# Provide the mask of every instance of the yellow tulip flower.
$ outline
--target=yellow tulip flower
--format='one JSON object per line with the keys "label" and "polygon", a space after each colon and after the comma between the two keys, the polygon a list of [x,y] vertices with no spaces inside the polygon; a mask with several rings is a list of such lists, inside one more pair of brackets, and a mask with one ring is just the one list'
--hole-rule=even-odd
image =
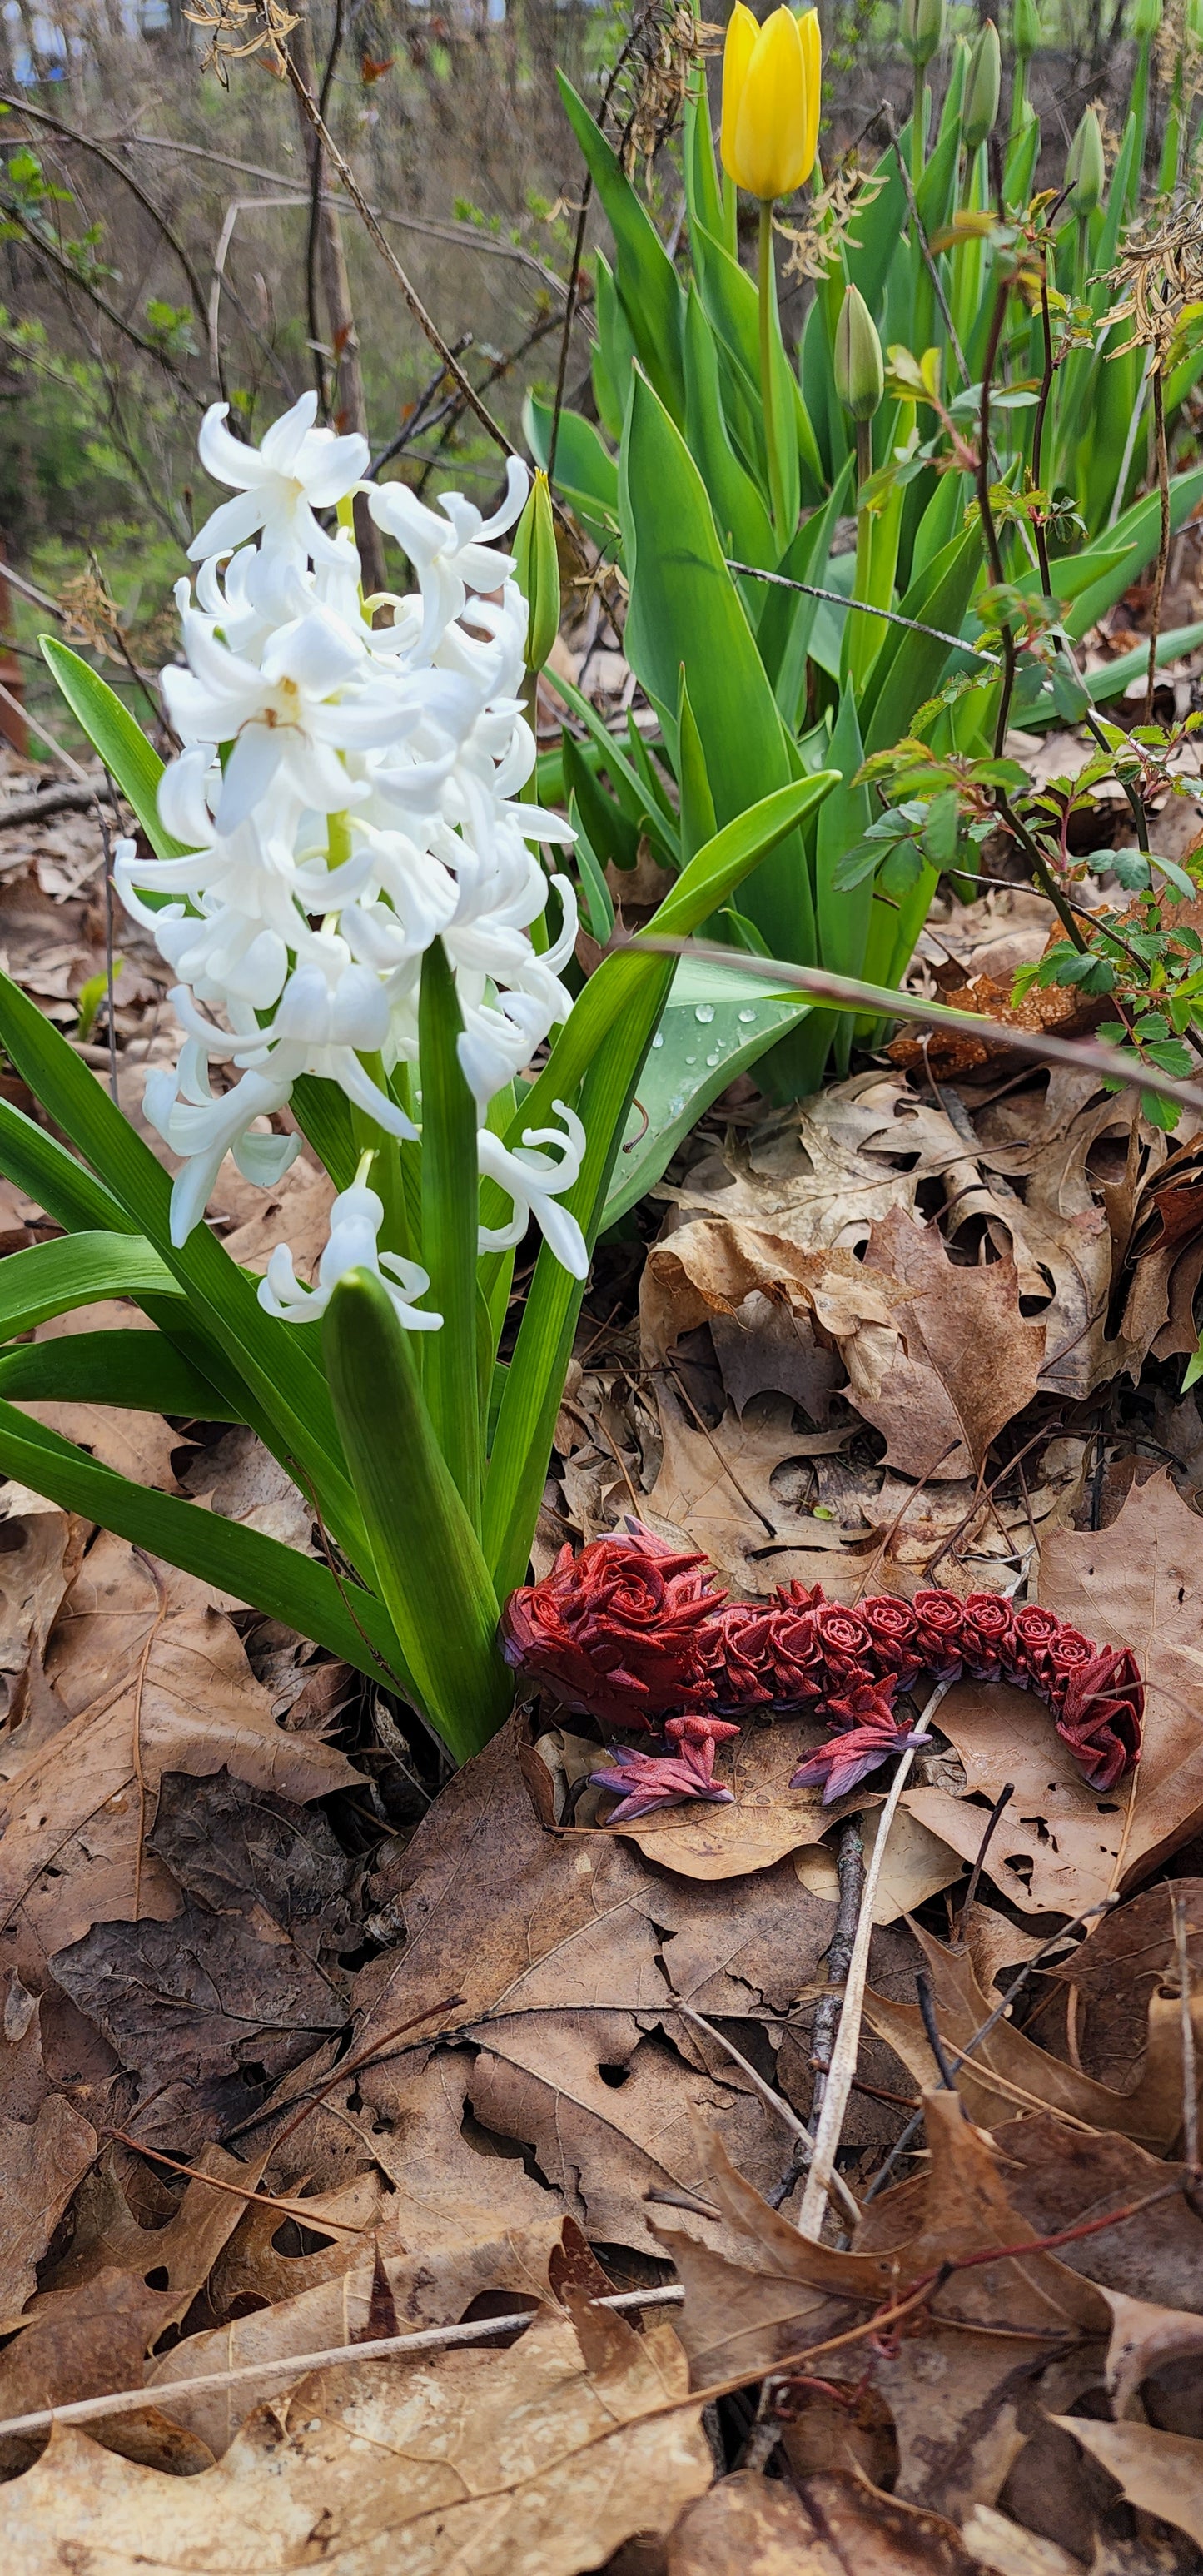
{"label": "yellow tulip flower", "polygon": [[811,173],[816,155],[821,73],[821,42],[817,11],[812,8],[798,19],[788,7],[778,7],[761,27],[743,0],[737,0],[727,30],[724,54],[720,145],[723,167],[737,185],[764,202],[792,194]]}

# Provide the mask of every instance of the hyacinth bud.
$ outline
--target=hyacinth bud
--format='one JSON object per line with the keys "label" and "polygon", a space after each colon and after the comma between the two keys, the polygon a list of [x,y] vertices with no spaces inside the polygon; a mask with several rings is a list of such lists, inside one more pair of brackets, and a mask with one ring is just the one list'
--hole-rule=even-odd
{"label": "hyacinth bud", "polygon": [[1012,47],[1017,60],[1028,61],[1039,48],[1041,29],[1038,0],[1014,0],[1012,19]]}
{"label": "hyacinth bud", "polygon": [[834,347],[834,381],[839,401],[857,423],[870,422],[880,406],[884,390],[884,371],[880,340],[869,309],[859,290],[849,283],[837,322]]}
{"label": "hyacinth bud", "polygon": [[1068,207],[1079,219],[1088,216],[1099,205],[1104,189],[1106,176],[1103,141],[1097,111],[1092,107],[1084,113],[1071,143],[1066,163],[1065,178]]}
{"label": "hyacinth bud", "polygon": [[962,130],[966,148],[971,154],[978,150],[992,130],[998,113],[1001,84],[1001,50],[997,27],[991,19],[982,25],[971,54],[967,74]]}
{"label": "hyacinth bud", "polygon": [[547,475],[541,469],[534,476],[532,487],[513,539],[517,583],[528,604],[527,667],[537,673],[543,669],[553,648],[559,628],[561,601],[559,568],[553,515]]}
{"label": "hyacinth bud", "polygon": [[900,15],[900,33],[903,46],[913,63],[920,68],[924,67],[938,51],[943,40],[945,13],[944,0],[902,0]]}

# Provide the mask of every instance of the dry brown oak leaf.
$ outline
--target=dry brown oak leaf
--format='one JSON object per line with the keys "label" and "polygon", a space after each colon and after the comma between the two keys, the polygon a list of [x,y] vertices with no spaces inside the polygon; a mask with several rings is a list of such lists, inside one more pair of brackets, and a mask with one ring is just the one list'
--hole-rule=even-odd
{"label": "dry brown oak leaf", "polygon": [[48,1642],[45,1665],[63,1718],[10,1777],[0,1807],[0,1967],[16,1965],[33,1985],[46,1958],[77,1940],[97,1921],[171,1917],[179,1902],[169,1876],[143,1848],[164,1769],[202,1776],[227,1768],[234,1776],[302,1803],[354,1783],[358,1776],[341,1752],[309,1736],[286,1733],[273,1723],[270,1696],[255,1680],[233,1626],[207,1587],[175,1568],[155,1564],[118,1538],[101,1533],[67,1596]]}
{"label": "dry brown oak leaf", "polygon": [[580,2306],[574,2322],[545,2313],[508,2352],[469,2351],[369,2363],[317,2372],[252,2416],[216,2468],[172,2482],[110,2455],[81,2432],[57,2428],[41,2460],[5,2493],[6,2576],[51,2576],[98,2553],[109,2576],[179,2576],[185,2568],[279,2576],[319,2554],[330,2576],[558,2576],[598,2567],[635,2529],[663,2533],[714,2475],[697,2405],[678,2403],[689,2391],[684,2353],[667,2323],[639,2334],[619,2316]]}
{"label": "dry brown oak leaf", "polygon": [[749,2471],[737,2471],[684,2511],[667,2542],[667,2576],[974,2576],[974,2567],[954,2527],[942,2518],[908,2506],[858,2479],[838,2474],[814,2475],[794,2487]]}
{"label": "dry brown oak leaf", "polygon": [[1101,1532],[1054,1529],[1041,1549],[1040,1600],[1085,1635],[1132,1649],[1145,1680],[1145,1729],[1142,1762],[1106,1799],[1083,1783],[1037,1702],[1002,1685],[961,1684],[943,1701],[938,1722],[965,1764],[967,1796],[927,1787],[903,1793],[910,1811],[972,1864],[981,1839],[983,1811],[1009,1779],[1016,1787],[990,1851],[988,1873],[1021,1911],[1073,1914],[1146,1876],[1203,1825],[1203,1621],[1198,1571],[1203,1545],[1203,1518],[1191,1511],[1163,1471],[1130,1493],[1116,1522]]}
{"label": "dry brown oak leaf", "polygon": [[[1107,2088],[1048,2052],[1004,2017],[957,2070],[956,2081],[969,2117],[984,2129],[995,2129],[1022,2111],[1052,2109],[1077,2128],[1116,2131],[1153,2151],[1171,2148],[1182,2127],[1183,2061],[1181,2010],[1177,1997],[1153,1995],[1149,2005],[1148,2042],[1139,2082],[1128,2092]],[[950,2057],[962,2049],[990,2017],[991,2001],[980,1988],[968,1951],[947,1949],[917,1924],[914,1929],[927,1961],[940,2036]],[[865,2023],[889,2044],[918,2083],[927,2081],[932,2057],[918,2006],[867,1992],[864,2010]],[[1203,1996],[1191,2004],[1197,2043],[1203,2052]]]}
{"label": "dry brown oak leaf", "polygon": [[0,2300],[0,2331],[17,2318],[36,2288],[37,2270],[62,2215],[95,2154],[98,2142],[95,2131],[61,2093],[48,2094],[32,2122],[0,2114]]}
{"label": "dry brown oak leaf", "polygon": [[[511,1725],[449,1783],[405,1850],[387,1863],[377,1883],[407,1935],[403,1950],[379,1957],[358,1978],[358,2050],[455,1991],[465,2000],[447,2019],[477,2047],[466,2096],[478,2123],[533,2147],[539,2171],[591,2237],[654,2252],[643,2197],[649,2189],[696,2190],[699,2175],[691,2114],[702,2110],[747,2170],[768,2189],[789,2162],[789,2132],[739,2069],[716,2051],[706,2055],[674,2006],[683,2000],[708,2017],[775,2019],[821,1976],[835,1908],[800,1885],[788,1859],[742,1883],[736,1902],[730,1886],[669,1877],[624,1839],[602,1833],[550,1832],[539,1822],[522,1777]],[[407,2161],[428,2159],[430,2099],[414,2099],[416,2052],[396,2051],[354,2079],[366,2105],[364,2144],[388,2169],[390,2144],[402,2188]],[[892,1926],[875,1934],[875,1973],[901,1992],[914,1990],[910,1934]],[[302,2129],[293,2153],[308,2160],[310,2132]]]}
{"label": "dry brown oak leaf", "polygon": [[[377,2236],[398,2332],[457,2323],[481,2300],[490,2307],[535,2308],[553,2293],[549,2265],[562,2236],[559,2217],[545,2216],[535,2226],[487,2231],[487,2218],[465,2207],[460,2241],[406,2252],[391,2251],[384,2231]],[[328,2349],[385,2331],[370,2322],[375,2259],[362,2238],[341,2238],[342,2271],[208,2332],[193,2335],[160,2356],[148,2368],[147,2384],[234,2368],[257,2361]],[[252,2382],[162,2401],[166,2414],[204,2440],[215,2457],[222,2455],[261,2398]],[[322,2258],[277,2259],[281,2267],[301,2271]],[[270,2212],[254,2211],[253,2216],[280,2228]],[[314,2227],[319,2229],[324,2202],[315,2204]],[[209,2288],[213,2298],[221,2266]],[[351,2196],[341,2196],[345,2213]]]}
{"label": "dry brown oak leaf", "polygon": [[1203,2442],[1132,2422],[1105,2423],[1063,2414],[1052,2419],[1118,2481],[1125,2499],[1140,2511],[1173,2525],[1203,2547]]}
{"label": "dry brown oak leaf", "polygon": [[[1203,1985],[1203,1878],[1160,1881],[1096,1922],[1070,1959],[1044,1970],[1072,2000],[1077,2056],[1083,2071],[1122,2089],[1137,2078],[1146,2043],[1149,2000],[1162,1982],[1177,1984],[1176,1942],[1173,1911],[1175,1900],[1186,1906],[1187,1946],[1194,1985]],[[1069,2054],[1060,2034],[1059,2017],[1052,2011],[1042,2018],[1041,2029],[1058,2054]]]}
{"label": "dry brown oak leaf", "polygon": [[[1017,2119],[992,2132],[994,2151],[1011,2206],[1039,2237],[1047,2237],[1148,2200],[1153,2204],[1058,2249],[1058,2261],[1088,2278],[1109,2296],[1119,2292],[1139,2304],[1158,2303],[1203,2316],[1203,2223],[1182,2189],[1189,2169],[1152,2155],[1118,2133],[1072,2129],[1048,2111]],[[926,2198],[926,2179],[918,2172],[874,2199],[865,2210],[857,2234],[858,2251],[878,2251],[903,2244],[922,2224]]]}
{"label": "dry brown oak leaf", "polygon": [[[141,2383],[146,2353],[167,2328],[183,2320],[246,2205],[239,2193],[256,2188],[261,2164],[244,2165],[211,2146],[200,2160],[200,2175],[176,2198],[167,2222],[152,2228],[138,2223],[120,2186],[111,2149],[88,2174],[75,2202],[73,2239],[67,2255],[44,2275],[44,2284],[20,2318],[21,2329],[0,2355],[0,2419]],[[116,2418],[98,2437],[127,2449],[134,2425]],[[237,2183],[240,2190],[217,2187]]]}
{"label": "dry brown oak leaf", "polygon": [[354,1936],[350,1883],[359,1873],[337,1844],[326,1815],[235,1780],[225,1770],[205,1779],[165,1770],[147,1848],[181,1890],[180,1910],[171,1921],[99,1922],[82,1940],[52,1956],[54,1978],[110,2043],[123,2070],[136,2078],[138,2141],[187,2153],[238,2125],[274,2080],[309,2056],[323,2034],[337,2035],[345,2023],[349,1978],[337,1955]]}
{"label": "dry brown oak leaf", "polygon": [[[867,2253],[837,2253],[802,2238],[735,2172],[716,2139],[711,2145],[705,2191],[725,2216],[727,2253],[704,2240],[704,2222],[656,2230],[686,2289],[680,2329],[698,2385],[760,2370],[847,2333],[949,2258],[1024,2243],[1035,2235],[1011,2206],[990,2142],[965,2117],[955,2093],[924,2096],[929,2159],[923,2218],[904,2244]],[[1096,2380],[1112,2322],[1102,2295],[1049,2254],[1034,2252],[959,2272],[932,2291],[930,2313],[911,2318],[893,2357],[875,2356],[872,2383],[891,2411],[899,2445],[898,2496],[957,2521],[980,2496],[992,2501],[1021,2442],[1015,2408],[1040,2366],[1084,2348],[1090,2356],[1086,2386]],[[817,2356],[813,2368],[826,2378],[860,2380],[869,2354],[862,2340]]]}

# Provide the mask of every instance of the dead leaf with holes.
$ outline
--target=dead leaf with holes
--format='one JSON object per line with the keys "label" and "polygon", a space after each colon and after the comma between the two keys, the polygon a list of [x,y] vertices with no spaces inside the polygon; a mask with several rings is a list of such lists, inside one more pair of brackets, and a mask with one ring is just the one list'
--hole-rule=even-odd
{"label": "dead leaf with holes", "polygon": [[[1099,2084],[1042,2048],[1004,2016],[957,2072],[957,2085],[971,2120],[991,2130],[1021,2110],[1053,2108],[1075,2125],[1121,2134],[1155,2151],[1172,2146],[1182,2126],[1183,2062],[1181,2013],[1178,1999],[1154,1995],[1150,2000],[1146,2054],[1139,2082],[1127,2093]],[[927,1961],[941,2038],[950,2056],[962,2049],[989,2017],[992,2005],[978,1984],[969,1952],[945,1948],[918,1925],[913,1927]],[[918,2083],[926,2082],[931,2066],[930,2047],[918,2005],[886,1999],[870,1990],[865,1998],[865,2023],[893,2049]],[[1191,2004],[1194,2023],[1203,2048],[1203,1993]]]}
{"label": "dead leaf with holes", "polygon": [[988,2141],[966,2117],[955,2093],[927,2092],[923,2098],[929,2156],[921,2215],[902,2243],[882,2244],[880,2225],[868,2249],[842,2254],[803,2239],[733,2169],[715,2140],[710,2150],[705,2189],[725,2217],[723,2250],[704,2240],[700,2219],[684,2230],[658,2227],[660,2241],[677,2266],[686,2294],[680,2330],[699,2384],[779,2364],[787,2354],[814,2353],[819,2376],[859,2383],[867,2358],[861,2342],[839,2340],[925,2278],[933,2282],[927,2311],[913,2313],[907,2332],[875,2348],[873,2386],[892,2414],[899,2447],[898,2498],[960,2521],[972,2502],[995,2495],[1021,2443],[1012,2396],[1057,2355],[1089,2351],[1092,2376],[1111,2324],[1107,2303],[1091,2285],[1044,2251],[973,2265],[938,2281],[942,2263],[1035,2238],[1009,2202],[1003,2173]]}
{"label": "dead leaf with holes", "polygon": [[[766,2189],[789,2166],[790,2131],[740,2068],[688,2025],[676,2007],[684,2001],[710,2019],[774,2021],[823,1981],[834,1908],[799,1885],[788,1857],[743,1879],[734,1905],[730,1883],[670,1874],[620,1834],[551,1831],[540,1822],[515,1757],[516,1729],[507,1729],[448,1785],[405,1850],[393,1853],[373,1884],[380,1908],[406,1927],[406,1945],[373,1961],[356,1983],[360,2049],[453,1991],[465,1999],[447,2019],[473,2043],[474,2063],[412,2042],[353,2078],[362,2111],[334,2095],[328,2122],[316,2113],[290,2148],[289,2180],[307,2168],[326,2182],[351,2143],[380,2162],[407,2202],[420,2190],[427,2216],[401,2208],[395,2223],[411,2244],[458,2191],[491,2206],[489,2169],[463,2135],[464,2103],[481,2130],[533,2148],[540,2184],[508,2160],[494,2167],[498,2184],[522,2186],[521,2218],[553,2199],[596,2238],[652,2251],[645,2192],[697,2192],[698,2173],[691,2115],[700,2109]],[[908,1991],[914,1953],[904,1930],[876,1934],[877,1975]],[[532,1746],[521,1748],[550,1797],[550,1775]]]}
{"label": "dead leaf with holes", "polygon": [[[174,2347],[149,2365],[147,2387],[185,2375],[199,2375],[352,2342],[382,2330],[370,2323],[375,2261],[362,2238],[343,2238],[326,2256],[274,2257],[273,2303]],[[534,2309],[553,2295],[551,2273],[563,2232],[558,2216],[546,2215],[532,2225],[489,2229],[487,2214],[464,2207],[459,2239],[398,2252],[386,2204],[377,2242],[400,2333],[458,2322],[472,2312],[483,2314],[502,2306]],[[216,2458],[223,2454],[260,2399],[253,2382],[185,2397],[163,2398],[164,2411],[206,2443]],[[263,2267],[238,2266],[237,2236],[221,2255],[208,2289],[211,2305],[228,2295],[234,2277],[242,2278],[245,2297],[252,2277],[268,2287]],[[366,2213],[365,2175],[357,2192],[314,2202],[312,2228],[320,2233],[323,2210]],[[278,2286],[280,2275],[315,2272],[324,2261],[332,2266],[325,2276],[291,2292]],[[260,2221],[280,2232],[269,2211],[249,2210],[237,2234]]]}
{"label": "dead leaf with holes", "polygon": [[223,1768],[254,1785],[304,1802],[353,1783],[358,1776],[341,1753],[310,1736],[286,1733],[272,1722],[270,1696],[254,1681],[236,1631],[205,1586],[171,1566],[157,1568],[123,1541],[104,1532],[97,1539],[60,1611],[46,1650],[45,1667],[62,1719],[10,1776],[0,1809],[0,1962],[18,1966],[33,1987],[47,1957],[83,1937],[97,1920],[170,1919],[179,1900],[165,1868],[143,1850],[164,1769],[207,1776]]}
{"label": "dead leaf with holes", "polygon": [[1203,2547],[1203,2442],[1138,2423],[1109,2423],[1060,2414],[1051,2420],[1070,2436],[1116,2480],[1126,2501],[1138,2510],[1169,2523]]}
{"label": "dead leaf with holes", "polygon": [[639,2335],[623,2318],[580,2305],[574,2322],[548,2313],[509,2352],[465,2351],[317,2372],[250,2418],[218,2466],[172,2483],[113,2457],[84,2434],[57,2428],[42,2458],[6,2496],[7,2554],[12,2576],[41,2576],[50,2564],[76,2563],[101,2547],[109,2576],[177,2576],[182,2563],[217,2567],[237,2537],[238,2556],[264,2576],[294,2568],[319,2533],[323,2563],[336,2576],[362,2576],[400,2565],[425,2576],[503,2576],[538,2567],[541,2576],[572,2576],[603,2561],[636,2529],[663,2533],[712,2479],[713,2467],[697,2404],[689,2404],[686,2360],[671,2326],[660,2323]]}
{"label": "dead leaf with holes", "polygon": [[1203,1634],[1197,1608],[1197,1568],[1203,1525],[1162,1471],[1131,1491],[1116,1522],[1099,1532],[1052,1529],[1041,1550],[1039,1599],[1094,1639],[1131,1647],[1145,1679],[1144,1751],[1139,1765],[1105,1797],[1087,1787],[1040,1702],[1005,1686],[963,1683],[945,1698],[938,1721],[965,1766],[966,1792],[921,1787],[903,1793],[908,1810],[971,1863],[976,1854],[987,1809],[1008,1779],[1016,1787],[992,1844],[988,1867],[995,1885],[1021,1912],[1076,1914],[1118,1887],[1131,1886],[1188,1839],[1203,1822]]}

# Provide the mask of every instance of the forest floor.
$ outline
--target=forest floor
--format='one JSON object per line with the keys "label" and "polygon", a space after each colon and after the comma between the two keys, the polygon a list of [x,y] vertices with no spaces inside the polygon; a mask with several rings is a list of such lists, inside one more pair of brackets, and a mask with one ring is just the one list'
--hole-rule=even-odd
{"label": "forest floor", "polygon": [[[737,1598],[798,1581],[851,1608],[868,1593],[1016,1591],[1137,1656],[1148,1691],[1144,1758],[1108,1797],[1089,1789],[1032,1695],[964,1680],[947,1696],[895,1816],[878,1888],[854,2080],[822,2242],[799,2232],[806,2152],[843,1972],[830,1956],[851,1814],[869,1851],[883,1795],[874,1781],[834,1811],[788,1781],[817,1733],[803,1718],[748,1728],[718,1761],[736,1801],[606,1826],[597,1733],[544,1697],[455,1778],[399,1703],[282,1627],[12,1484],[0,1489],[0,2276],[0,2514],[14,2571],[334,2568],[477,2576],[919,2576],[1187,2576],[1203,2546],[1203,2216],[1196,2051],[1203,2043],[1203,1417],[1181,1383],[1203,1263],[1203,1126],[1168,1137],[1086,1076],[904,1044],[785,1115],[743,1081],[717,1105],[595,1268],[558,1424],[534,1570],[631,1515],[704,1551]],[[0,776],[0,953],[137,1122],[144,1067],[175,1052],[166,969],[120,918],[109,1056],[104,857],[94,804],[67,805],[68,771],[6,756]],[[127,1475],[320,1554],[309,1505],[248,1431],[96,1408],[30,1407]],[[915,974],[991,1002],[1046,939],[1044,906],[1017,886],[934,916]],[[324,1239],[329,1185],[305,1154],[270,1194],[222,1169],[210,1221],[251,1270],[286,1235],[306,1276]],[[0,1254],[55,1231],[18,1189],[1,1183]],[[117,1305],[48,1322],[40,1337],[143,1319]],[[873,2189],[916,2108],[922,2130]]]}

